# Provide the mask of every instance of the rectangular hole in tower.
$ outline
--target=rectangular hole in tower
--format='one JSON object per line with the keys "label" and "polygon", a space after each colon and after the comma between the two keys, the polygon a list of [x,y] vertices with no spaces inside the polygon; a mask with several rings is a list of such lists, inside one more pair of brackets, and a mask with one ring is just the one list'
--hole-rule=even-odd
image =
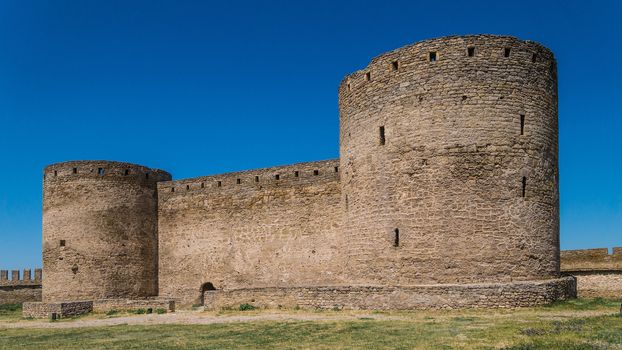
{"label": "rectangular hole in tower", "polygon": [[525,198],[526,194],[526,185],[527,179],[524,175],[522,178],[522,197]]}
{"label": "rectangular hole in tower", "polygon": [[186,190],[190,190],[190,185],[186,185]]}
{"label": "rectangular hole in tower", "polygon": [[217,181],[217,187],[221,187],[222,186],[222,182],[221,181]]}
{"label": "rectangular hole in tower", "polygon": [[73,174],[77,174],[77,168],[74,167],[72,170]]}
{"label": "rectangular hole in tower", "polygon": [[350,92],[351,90],[351,85],[349,82],[347,85],[347,91]]}
{"label": "rectangular hole in tower", "polygon": [[255,176],[255,182],[259,182],[259,176]]}
{"label": "rectangular hole in tower", "polygon": [[475,48],[473,47],[468,47],[467,51],[468,55],[468,57],[473,57],[475,53]]}
{"label": "rectangular hole in tower", "polygon": [[279,180],[280,179],[280,175],[278,174],[275,175],[275,180]]}
{"label": "rectangular hole in tower", "polygon": [[239,178],[237,178],[236,181],[237,184],[241,184],[241,179]]}
{"label": "rectangular hole in tower", "polygon": [[55,169],[54,172],[54,176],[57,176],[58,173]]}
{"label": "rectangular hole in tower", "polygon": [[384,126],[380,126],[379,129],[379,144],[381,145],[385,145],[386,140],[385,135],[385,128]]}
{"label": "rectangular hole in tower", "polygon": [[339,167],[337,166],[335,168],[334,166],[334,171],[336,174],[339,170]]}
{"label": "rectangular hole in tower", "polygon": [[175,192],[175,188],[173,186],[171,189],[171,192]]}
{"label": "rectangular hole in tower", "polygon": [[399,247],[400,243],[400,235],[399,230],[397,227],[394,231],[394,241],[393,243],[394,247]]}
{"label": "rectangular hole in tower", "polygon": [[429,55],[429,61],[432,62],[433,62],[437,61],[437,53],[435,52],[430,52]]}
{"label": "rectangular hole in tower", "polygon": [[66,243],[66,241],[64,240],[60,240],[60,245],[61,247],[65,247]]}
{"label": "rectangular hole in tower", "polygon": [[147,173],[149,172],[145,173],[145,179],[149,179],[149,173]]}
{"label": "rectangular hole in tower", "polygon": [[202,182],[200,186],[202,188],[204,188],[204,183]]}
{"label": "rectangular hole in tower", "polygon": [[509,56],[510,58],[511,48],[505,48],[504,51],[504,57],[508,58]]}
{"label": "rectangular hole in tower", "polygon": [[124,172],[124,175],[127,175],[125,176],[129,175],[129,171],[127,168]]}
{"label": "rectangular hole in tower", "polygon": [[314,170],[313,175],[315,176],[319,175],[319,170]]}
{"label": "rectangular hole in tower", "polygon": [[105,171],[104,170],[103,168],[98,168],[98,175],[103,176]]}
{"label": "rectangular hole in tower", "polygon": [[532,63],[535,63],[537,60],[537,53],[533,53],[532,56]]}
{"label": "rectangular hole in tower", "polygon": [[365,73],[366,81],[370,81],[371,79],[371,74],[372,73],[368,72],[366,74]]}
{"label": "rectangular hole in tower", "polygon": [[294,175],[295,177],[299,177],[299,171],[294,171]]}
{"label": "rectangular hole in tower", "polygon": [[525,116],[526,115],[522,114],[520,116],[520,135],[524,135]]}
{"label": "rectangular hole in tower", "polygon": [[397,71],[399,68],[399,62],[397,61],[393,61],[392,64],[392,69],[393,71]]}

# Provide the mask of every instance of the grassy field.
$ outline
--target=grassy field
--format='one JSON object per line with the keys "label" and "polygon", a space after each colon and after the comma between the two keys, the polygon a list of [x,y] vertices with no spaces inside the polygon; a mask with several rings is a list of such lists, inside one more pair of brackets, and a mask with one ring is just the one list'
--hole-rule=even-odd
{"label": "grassy field", "polygon": [[[19,307],[0,307],[0,349],[188,349],[244,349],[255,348],[278,349],[531,349],[622,349],[622,317],[620,313],[620,301],[596,299],[579,299],[559,303],[546,307],[512,310],[474,310],[387,312],[288,310],[223,311],[216,313],[198,313],[211,316],[226,317],[241,315],[263,315],[277,312],[304,318],[305,315],[326,316],[326,320],[304,321],[262,321],[199,325],[160,325],[138,326],[121,325],[92,328],[62,329],[2,329],[2,322],[35,322],[19,320]],[[92,315],[86,317],[95,319],[110,316]],[[74,319],[60,322],[75,322]]]}

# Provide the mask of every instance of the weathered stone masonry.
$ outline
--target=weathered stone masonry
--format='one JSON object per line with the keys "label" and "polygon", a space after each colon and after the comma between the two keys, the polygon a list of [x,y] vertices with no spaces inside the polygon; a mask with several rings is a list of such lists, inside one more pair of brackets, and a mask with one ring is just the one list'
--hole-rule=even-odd
{"label": "weathered stone masonry", "polygon": [[596,297],[615,298],[622,299],[622,247],[614,247],[610,255],[607,248],[579,250],[569,250],[561,252],[561,269],[562,273],[574,276],[577,280],[577,291],[579,296],[584,297]]}
{"label": "weathered stone masonry", "polygon": [[29,269],[25,269],[20,277],[20,270],[11,270],[11,279],[9,279],[9,270],[0,270],[0,304],[10,304],[37,301],[41,300],[42,269],[34,269],[34,276]]}
{"label": "weathered stone masonry", "polygon": [[540,44],[504,36],[478,35],[428,40],[377,56],[369,66],[346,77],[339,86],[340,159],[173,181],[168,173],[132,164],[100,161],[69,162],[51,165],[45,169],[44,194],[44,300],[160,297],[177,299],[182,307],[201,302],[213,307],[227,300],[261,300],[273,305],[281,295],[288,303],[329,307],[330,301],[313,303],[313,294],[324,301],[334,297],[336,306],[352,308],[397,308],[531,305],[573,296],[573,278],[559,278],[559,225],[557,87],[556,63],[552,53]]}

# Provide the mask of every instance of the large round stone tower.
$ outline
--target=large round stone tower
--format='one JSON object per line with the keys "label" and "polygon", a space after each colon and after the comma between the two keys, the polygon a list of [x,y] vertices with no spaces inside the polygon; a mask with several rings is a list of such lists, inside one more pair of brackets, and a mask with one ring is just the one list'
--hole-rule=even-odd
{"label": "large round stone tower", "polygon": [[559,276],[558,128],[556,63],[551,51],[537,43],[505,36],[475,35],[446,37],[421,42],[383,54],[373,59],[369,66],[346,77],[339,87],[341,169],[348,259],[347,274],[355,283],[377,285],[404,285],[503,282],[552,279]]}
{"label": "large round stone tower", "polygon": [[158,292],[158,280],[157,201],[156,182],[172,179],[169,173],[132,164],[104,161],[76,161],[50,165],[45,170],[43,208],[43,301],[76,300],[89,300],[103,298],[124,298],[155,296]]}

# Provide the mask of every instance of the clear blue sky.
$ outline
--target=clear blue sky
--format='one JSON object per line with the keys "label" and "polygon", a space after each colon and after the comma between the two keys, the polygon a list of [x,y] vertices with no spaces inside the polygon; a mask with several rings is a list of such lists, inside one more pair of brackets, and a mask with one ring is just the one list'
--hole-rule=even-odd
{"label": "clear blue sky", "polygon": [[420,40],[446,35],[484,33],[507,34],[540,42],[553,50],[558,60],[559,84],[561,203],[561,241],[562,249],[622,246],[622,161],[620,141],[622,132],[622,2],[618,1],[432,1],[381,1],[369,4],[359,1],[144,1],[62,1],[0,0],[0,268],[34,267],[40,265],[42,169],[46,164],[75,159],[105,159],[132,162],[164,169],[179,178],[338,157],[337,85],[345,74],[364,67],[377,54]]}

